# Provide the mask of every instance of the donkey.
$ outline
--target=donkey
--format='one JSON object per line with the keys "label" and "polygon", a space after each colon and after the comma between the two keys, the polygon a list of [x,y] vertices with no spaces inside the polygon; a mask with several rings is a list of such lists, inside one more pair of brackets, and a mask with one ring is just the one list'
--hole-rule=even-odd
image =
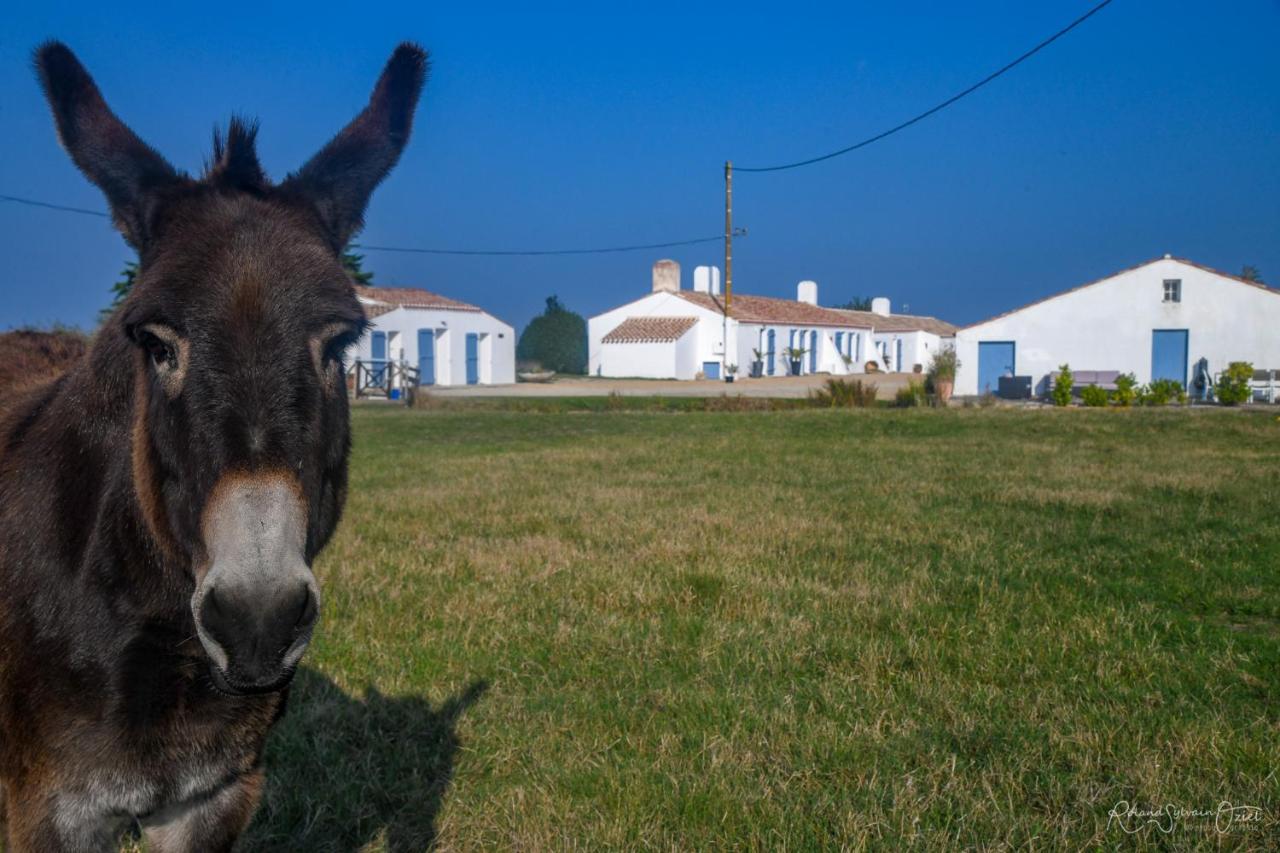
{"label": "donkey", "polygon": [[215,133],[213,157],[199,180],[177,171],[114,115],[86,70],[67,47],[53,41],[36,50],[35,64],[64,149],[108,200],[114,222],[141,258],[136,285],[70,372],[10,404],[0,420],[0,803],[11,851],[109,850],[135,821],[154,851],[229,850],[250,821],[264,781],[260,759],[267,732],[284,711],[288,685],[313,632],[321,601],[311,565],[338,524],[346,494],[350,438],[343,355],[368,323],[339,259],[374,190],[397,161],[407,141],[428,63],[422,48],[404,43],[392,54],[364,110],[298,171],[276,185],[266,177],[254,150],[256,125],[233,118],[225,134]]}

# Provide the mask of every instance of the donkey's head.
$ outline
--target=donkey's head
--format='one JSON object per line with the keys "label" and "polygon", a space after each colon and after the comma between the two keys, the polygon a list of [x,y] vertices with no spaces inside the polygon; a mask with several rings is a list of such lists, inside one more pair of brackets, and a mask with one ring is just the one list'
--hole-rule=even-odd
{"label": "donkey's head", "polygon": [[150,532],[170,561],[189,568],[190,607],[217,686],[228,692],[267,692],[287,684],[310,638],[320,601],[310,564],[336,525],[345,498],[349,431],[342,353],[362,334],[366,321],[339,256],[358,226],[371,193],[394,165],[406,142],[425,73],[426,55],[416,45],[401,45],[391,57],[364,111],[295,174],[276,186],[263,174],[254,149],[255,128],[233,119],[225,136],[215,135],[213,161],[198,181],[176,171],[111,112],[88,73],[64,45],[51,42],[38,50],[36,64],[64,146],[78,167],[106,194],[116,224],[141,257],[136,285],[103,334],[130,342],[135,403],[131,453],[135,493]]}

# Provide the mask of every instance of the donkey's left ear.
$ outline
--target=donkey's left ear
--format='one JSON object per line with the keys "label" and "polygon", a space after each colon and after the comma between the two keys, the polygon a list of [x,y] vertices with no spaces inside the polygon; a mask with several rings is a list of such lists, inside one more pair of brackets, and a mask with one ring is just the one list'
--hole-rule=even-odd
{"label": "donkey's left ear", "polygon": [[377,83],[366,107],[356,118],[296,173],[282,182],[281,189],[305,198],[315,207],[329,232],[335,248],[341,248],[362,225],[364,212],[372,192],[396,163],[409,137],[414,113],[427,72],[428,57],[422,47],[405,42],[394,51]]}
{"label": "donkey's left ear", "polygon": [[147,241],[151,216],[159,191],[183,179],[156,151],[146,144],[111,111],[91,77],[71,51],[63,43],[51,41],[38,48],[35,55],[36,69],[54,117],[61,143],[77,166],[106,195],[116,225],[135,248],[141,250]]}

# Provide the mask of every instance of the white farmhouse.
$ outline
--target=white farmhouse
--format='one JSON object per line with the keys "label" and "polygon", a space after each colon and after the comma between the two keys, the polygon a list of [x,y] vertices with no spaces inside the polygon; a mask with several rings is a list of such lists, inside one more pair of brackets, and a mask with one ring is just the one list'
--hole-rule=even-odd
{"label": "white farmhouse", "polygon": [[795,301],[733,293],[727,315],[717,267],[702,266],[695,269],[693,290],[682,290],[679,264],[664,259],[653,266],[652,291],[641,298],[595,316],[588,321],[590,375],[621,378],[721,379],[730,365],[738,367],[742,375],[784,376],[792,370],[787,350],[801,350],[800,373],[853,374],[868,370],[910,371],[916,363],[926,367],[929,355],[955,328],[933,318],[890,315],[888,299],[875,299],[872,312],[850,311],[819,306],[816,282],[800,281]]}
{"label": "white farmhouse", "polygon": [[376,380],[384,368],[395,386],[398,374],[389,366],[405,364],[416,367],[419,385],[507,384],[515,381],[515,337],[513,328],[477,307],[418,288],[356,286],[356,293],[371,323],[370,329],[348,353],[348,363],[353,364],[358,359],[372,370]]}
{"label": "white farmhouse", "polygon": [[1259,369],[1280,368],[1280,291],[1168,255],[964,328],[955,333],[959,363],[954,393],[968,395],[998,392],[1001,376],[1027,377],[1034,393],[1045,393],[1049,378],[1065,362],[1074,371],[1133,373],[1143,385],[1155,379],[1172,379],[1187,385],[1193,365],[1206,358],[1209,373],[1214,376],[1232,361],[1251,361]]}

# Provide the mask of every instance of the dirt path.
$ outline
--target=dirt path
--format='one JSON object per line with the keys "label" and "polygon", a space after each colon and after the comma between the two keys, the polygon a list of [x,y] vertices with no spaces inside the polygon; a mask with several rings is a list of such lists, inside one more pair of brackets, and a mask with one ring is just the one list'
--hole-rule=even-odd
{"label": "dirt path", "polygon": [[[823,374],[796,377],[772,377],[756,379],[739,379],[733,383],[708,380],[681,381],[671,380],[615,379],[588,377],[559,377],[548,383],[523,383],[499,385],[434,387],[429,390],[434,397],[547,397],[604,396],[614,393],[626,396],[713,397],[722,395],[779,398],[804,398],[812,388],[821,387],[830,376]],[[879,399],[892,399],[896,391],[912,379],[923,380],[919,375],[898,373],[852,376],[877,385]]]}

